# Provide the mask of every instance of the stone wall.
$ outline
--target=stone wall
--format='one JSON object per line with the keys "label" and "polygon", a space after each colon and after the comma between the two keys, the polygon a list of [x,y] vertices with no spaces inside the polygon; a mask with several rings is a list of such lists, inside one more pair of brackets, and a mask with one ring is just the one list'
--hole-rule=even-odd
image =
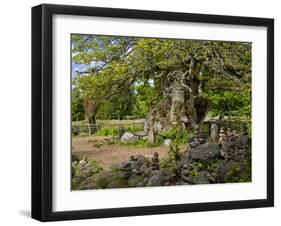
{"label": "stone wall", "polygon": [[136,187],[163,186],[175,185],[194,184],[228,183],[231,182],[251,182],[251,141],[249,137],[246,133],[237,134],[233,131],[220,129],[218,141],[211,141],[203,134],[198,134],[189,140],[190,145],[185,152],[182,153],[175,159],[175,148],[171,143],[169,156],[164,161],[170,161],[173,167],[166,167],[170,164],[161,164],[162,160],[159,158],[158,153],[154,153],[153,157],[149,159],[140,155],[132,156],[127,160],[118,165],[112,167],[108,170],[102,170],[96,165],[87,160],[73,161],[73,189],[98,189],[113,188]]}

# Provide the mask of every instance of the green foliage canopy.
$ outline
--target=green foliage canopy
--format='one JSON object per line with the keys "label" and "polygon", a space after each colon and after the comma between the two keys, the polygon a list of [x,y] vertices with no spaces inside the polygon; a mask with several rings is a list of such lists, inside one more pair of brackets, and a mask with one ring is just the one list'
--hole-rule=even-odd
{"label": "green foliage canopy", "polygon": [[[205,41],[151,38],[120,37],[114,36],[76,35],[72,35],[72,54],[73,62],[88,65],[88,71],[76,75],[77,84],[82,96],[73,95],[73,100],[77,101],[87,97],[100,106],[98,116],[102,118],[122,118],[128,115],[135,115],[139,117],[145,117],[149,108],[158,102],[169,92],[167,84],[170,78],[180,72],[184,75],[188,74],[188,78],[199,86],[198,93],[207,96],[212,102],[211,112],[216,115],[237,110],[240,115],[251,115],[251,44],[239,42]],[[198,95],[196,89],[194,95]],[[77,108],[75,103],[72,107]]]}

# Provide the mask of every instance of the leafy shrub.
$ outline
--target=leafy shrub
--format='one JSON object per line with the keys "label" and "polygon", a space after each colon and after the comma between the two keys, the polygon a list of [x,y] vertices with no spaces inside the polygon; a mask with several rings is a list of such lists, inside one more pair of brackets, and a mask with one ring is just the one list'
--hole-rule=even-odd
{"label": "leafy shrub", "polygon": [[210,131],[209,124],[202,124],[200,127],[201,131],[204,132],[209,133],[210,132],[209,129]]}
{"label": "leafy shrub", "polygon": [[245,89],[245,90],[238,92],[220,89],[212,90],[206,90],[206,92],[204,92],[204,96],[208,97],[211,101],[212,103],[211,112],[215,115],[219,115],[223,113],[225,114],[226,113],[231,114],[231,112],[236,112],[237,115],[250,117],[251,113],[251,93],[249,89],[249,88]]}
{"label": "leafy shrub", "polygon": [[[118,126],[114,127],[104,127],[98,130],[96,133],[97,136],[117,136],[118,134],[118,130],[119,130]],[[131,125],[127,127],[125,127],[125,131],[128,132],[134,133],[135,132],[143,131],[143,125]]]}
{"label": "leafy shrub", "polygon": [[99,129],[96,133],[97,136],[117,136],[118,134],[118,129],[116,128],[103,128]]}
{"label": "leafy shrub", "polygon": [[192,130],[181,130],[174,128],[169,130],[168,130],[161,133],[159,138],[158,143],[163,143],[163,141],[167,138],[173,139],[172,140],[175,145],[176,144],[186,144],[190,138],[194,135],[194,131]]}
{"label": "leafy shrub", "polygon": [[173,172],[176,176],[178,176],[180,175],[180,171],[182,164],[182,160],[181,162],[182,156],[180,149],[177,144],[173,145],[172,143],[169,147],[170,147],[169,151],[167,156],[161,159],[160,164],[160,165],[162,168],[166,168]]}
{"label": "leafy shrub", "polygon": [[249,161],[244,161],[243,166],[235,166],[235,165],[228,170],[225,180],[228,183],[247,182],[250,182],[251,180],[251,162]]}
{"label": "leafy shrub", "polygon": [[252,133],[252,123],[250,122],[248,122],[246,127],[248,127],[246,129],[249,135],[253,134]]}

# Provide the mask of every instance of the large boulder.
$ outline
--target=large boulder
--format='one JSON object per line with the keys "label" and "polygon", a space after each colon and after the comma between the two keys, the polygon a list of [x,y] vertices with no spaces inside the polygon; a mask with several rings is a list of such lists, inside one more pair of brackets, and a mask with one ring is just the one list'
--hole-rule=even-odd
{"label": "large boulder", "polygon": [[128,175],[124,172],[114,168],[114,169],[107,170],[97,175],[95,179],[94,188],[100,189],[109,188],[123,188],[128,187]]}
{"label": "large boulder", "polygon": [[95,188],[111,188],[134,187],[142,187],[146,185],[147,181],[147,177],[151,171],[151,162],[144,157],[140,155],[134,155],[136,156],[131,156],[129,160],[121,163],[111,168],[106,171],[102,172],[96,176],[96,181]]}
{"label": "large boulder", "polygon": [[165,183],[166,177],[165,173],[161,170],[154,170],[156,171],[152,171],[148,179],[148,181],[146,185],[147,187],[154,186],[163,186]]}
{"label": "large boulder", "polygon": [[191,162],[197,161],[208,162],[216,159],[220,157],[220,148],[218,144],[214,143],[205,143],[200,145],[199,145],[194,148],[193,148],[186,152],[186,154],[185,158],[188,162],[192,161]]}
{"label": "large boulder", "polygon": [[251,142],[251,141],[250,137],[246,134],[244,134],[246,133],[242,134],[238,137],[238,141],[240,146],[244,147],[250,144]]}
{"label": "large boulder", "polygon": [[201,171],[199,172],[195,175],[192,177],[192,184],[210,184],[211,180],[210,182],[210,174],[206,171]]}
{"label": "large boulder", "polygon": [[125,132],[122,136],[121,138],[121,142],[124,143],[133,143],[139,140],[139,137],[129,132]]}
{"label": "large boulder", "polygon": [[134,174],[128,179],[128,183],[129,187],[145,187],[147,183],[148,179],[145,175]]}
{"label": "large boulder", "polygon": [[246,162],[248,161],[243,162],[229,161],[222,161],[219,163],[219,167],[218,174],[216,182],[219,183],[226,183],[245,182],[250,182],[251,180],[251,162]]}
{"label": "large boulder", "polygon": [[93,188],[91,180],[92,176],[96,175],[97,174],[102,171],[102,168],[96,161],[92,160],[88,160],[85,158],[79,161],[73,161],[72,164],[72,189],[76,190],[83,189],[89,189]]}
{"label": "large boulder", "polygon": [[138,131],[133,133],[134,135],[139,137],[143,137],[147,136],[147,133],[144,131]]}

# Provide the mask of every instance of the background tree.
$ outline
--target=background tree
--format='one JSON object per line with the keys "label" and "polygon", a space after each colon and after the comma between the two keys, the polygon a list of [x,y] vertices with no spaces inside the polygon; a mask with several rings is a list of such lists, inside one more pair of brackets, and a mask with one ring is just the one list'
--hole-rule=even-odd
{"label": "background tree", "polygon": [[72,112],[71,110],[72,116],[72,121],[83,120],[85,118],[83,106],[83,98],[82,93],[77,86],[72,89]]}
{"label": "background tree", "polygon": [[160,100],[156,100],[156,91],[152,82],[142,82],[140,83],[139,83],[134,86],[135,94],[135,98],[134,115],[138,116],[138,118],[146,118],[146,116],[150,106],[155,102],[159,101]]}
{"label": "background tree", "polygon": [[125,118],[126,116],[134,114],[133,113],[135,102],[135,96],[133,92],[133,90],[130,90],[124,89],[123,92],[121,91],[116,95],[111,96],[109,99],[103,102],[98,111],[97,117],[100,119],[117,119],[121,120]]}

